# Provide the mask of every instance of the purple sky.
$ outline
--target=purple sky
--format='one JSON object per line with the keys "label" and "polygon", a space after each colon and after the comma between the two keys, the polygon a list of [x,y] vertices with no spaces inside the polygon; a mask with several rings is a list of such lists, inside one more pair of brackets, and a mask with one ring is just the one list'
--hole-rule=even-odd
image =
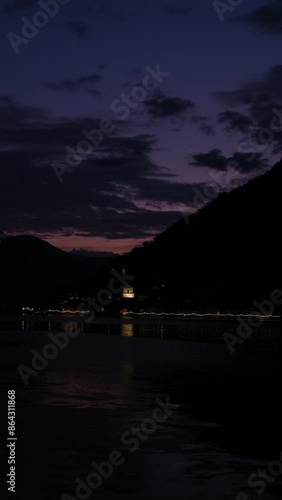
{"label": "purple sky", "polygon": [[[282,65],[279,51],[282,32],[282,0],[244,0],[233,8],[226,2],[201,1],[137,0],[101,1],[81,0],[64,0],[67,5],[53,6],[58,12],[52,17],[40,18],[41,2],[30,0],[2,0],[0,18],[2,38],[1,49],[2,72],[0,85],[1,129],[0,171],[1,181],[1,230],[10,234],[27,233],[34,234],[64,249],[78,248],[124,252],[161,231],[178,219],[182,213],[196,210],[195,193],[204,192],[206,183],[211,184],[216,176],[219,189],[229,189],[269,168],[281,156],[281,134],[279,130],[279,112],[282,108]],[[101,128],[101,119],[111,119],[112,132],[104,134],[99,143],[92,143],[85,155],[75,158],[77,167],[71,168],[67,162],[67,146],[75,153],[80,142],[87,139],[82,132]],[[170,73],[160,82],[150,78],[150,90],[140,90],[149,67],[155,70],[158,64],[161,72]],[[30,21],[34,19],[47,24],[25,37],[23,16]],[[131,91],[140,101],[131,98],[127,113],[114,111]],[[230,174],[230,160],[235,161],[233,170]],[[220,15],[220,4],[227,6]]]}

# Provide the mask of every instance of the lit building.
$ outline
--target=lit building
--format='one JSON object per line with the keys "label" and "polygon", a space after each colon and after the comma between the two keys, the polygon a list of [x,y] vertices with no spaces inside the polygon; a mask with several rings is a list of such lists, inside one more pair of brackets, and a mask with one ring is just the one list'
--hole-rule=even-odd
{"label": "lit building", "polygon": [[123,289],[122,296],[123,298],[130,299],[134,299],[135,297],[134,288],[130,286],[125,286]]}

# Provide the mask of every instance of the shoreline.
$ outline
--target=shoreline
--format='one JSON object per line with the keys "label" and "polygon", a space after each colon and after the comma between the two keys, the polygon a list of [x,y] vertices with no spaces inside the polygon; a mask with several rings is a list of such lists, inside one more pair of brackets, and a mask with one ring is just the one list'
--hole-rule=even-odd
{"label": "shoreline", "polygon": [[[52,322],[67,323],[72,322],[82,324],[80,323],[103,325],[107,324],[118,325],[126,324],[145,325],[167,325],[202,324],[206,324],[206,325],[238,323],[239,317],[223,318],[205,318],[201,317],[168,319],[168,318],[164,316],[163,317],[143,318],[130,316],[124,317],[98,317],[91,319],[91,322],[86,322],[84,317],[73,315],[34,315],[0,315],[0,323],[11,322],[21,322],[25,321],[29,322],[46,323]],[[281,322],[281,318],[273,317],[263,318],[263,324],[270,323],[277,325]],[[252,315],[246,315],[245,320]]]}

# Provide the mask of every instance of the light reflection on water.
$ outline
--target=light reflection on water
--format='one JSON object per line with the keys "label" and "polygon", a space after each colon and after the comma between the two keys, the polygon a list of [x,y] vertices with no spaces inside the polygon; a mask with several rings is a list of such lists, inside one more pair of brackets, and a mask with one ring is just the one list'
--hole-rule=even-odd
{"label": "light reflection on water", "polygon": [[[231,322],[187,321],[176,321],[172,324],[164,320],[161,322],[132,322],[129,319],[123,323],[119,321],[107,323],[107,318],[104,318],[102,323],[98,324],[88,324],[84,322],[69,321],[48,321],[44,322],[24,320],[7,323],[0,323],[0,330],[45,331],[75,331],[79,330],[83,333],[96,333],[108,335],[116,335],[124,337],[134,337],[157,338],[162,340],[171,339],[180,340],[222,342],[222,335],[227,332],[236,335],[237,333],[238,323],[230,321]],[[279,322],[265,322],[261,327],[254,329],[248,341],[251,343],[268,343],[275,344],[281,341],[281,328]]]}
{"label": "light reflection on water", "polygon": [[[164,324],[112,324],[88,325],[74,321],[70,323],[47,321],[43,323],[23,320],[16,325],[20,333],[10,340],[19,342],[2,348],[4,380],[8,381],[7,389],[15,388],[17,396],[18,426],[17,431],[20,438],[18,479],[23,498],[31,500],[57,500],[68,488],[73,496],[76,476],[85,478],[91,470],[91,461],[105,461],[112,450],[120,448],[120,436],[134,425],[139,426],[143,419],[150,417],[157,398],[171,396],[172,401],[180,405],[179,410],[130,456],[125,463],[97,494],[104,500],[184,498],[214,500],[234,500],[240,491],[246,491],[248,476],[258,468],[257,459],[265,461],[277,457],[282,441],[279,406],[281,390],[281,361],[278,349],[273,349],[271,355],[263,349],[245,352],[240,346],[236,355],[231,356],[222,341],[222,333],[229,330],[236,331],[236,324],[179,323],[175,325]],[[19,377],[11,382],[11,374],[18,375],[16,368],[19,362],[30,367],[32,347],[41,352],[49,331],[68,331],[79,329],[94,335],[82,335],[72,340],[67,348],[25,387]],[[253,337],[260,340],[279,339],[279,326],[265,324]],[[169,339],[216,340],[214,344],[202,342],[164,342]],[[15,328],[14,324],[6,327],[6,339]],[[6,394],[1,413],[6,414]],[[12,357],[9,365],[6,360],[9,353]],[[6,340],[2,329],[0,340]]]}
{"label": "light reflection on water", "polygon": [[121,328],[121,335],[125,337],[133,337],[134,335],[134,328],[133,324],[123,324]]}

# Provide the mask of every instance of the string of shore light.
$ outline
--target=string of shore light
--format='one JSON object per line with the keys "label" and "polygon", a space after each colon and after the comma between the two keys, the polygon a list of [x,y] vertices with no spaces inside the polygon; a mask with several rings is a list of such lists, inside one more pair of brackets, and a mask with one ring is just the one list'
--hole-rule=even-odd
{"label": "string of shore light", "polygon": [[[170,313],[162,312],[158,313],[154,312],[141,312],[127,311],[126,315],[144,316],[159,317],[163,316],[170,317],[172,316],[177,317],[190,318],[188,317],[201,318],[205,318],[209,317],[218,318],[220,317],[225,318],[247,318],[251,317],[258,318],[270,318],[277,319],[281,318],[281,315],[269,315],[255,314],[251,313],[247,314],[217,313]],[[73,314],[75,312],[71,310],[66,310],[62,311],[57,309],[49,309],[48,312],[53,313]],[[27,311],[33,312],[35,308],[23,307],[22,310]],[[79,314],[87,314],[91,311],[79,311]]]}
{"label": "string of shore light", "polygon": [[276,319],[281,318],[281,315],[267,315],[248,313],[250,314],[242,314],[220,313],[170,313],[162,312],[158,313],[152,312],[139,312],[129,311],[126,313],[139,316],[153,316],[157,317],[160,316],[193,317],[216,317],[214,318],[223,317],[227,317],[234,318],[242,317],[250,318],[248,317],[267,318],[274,318]]}

